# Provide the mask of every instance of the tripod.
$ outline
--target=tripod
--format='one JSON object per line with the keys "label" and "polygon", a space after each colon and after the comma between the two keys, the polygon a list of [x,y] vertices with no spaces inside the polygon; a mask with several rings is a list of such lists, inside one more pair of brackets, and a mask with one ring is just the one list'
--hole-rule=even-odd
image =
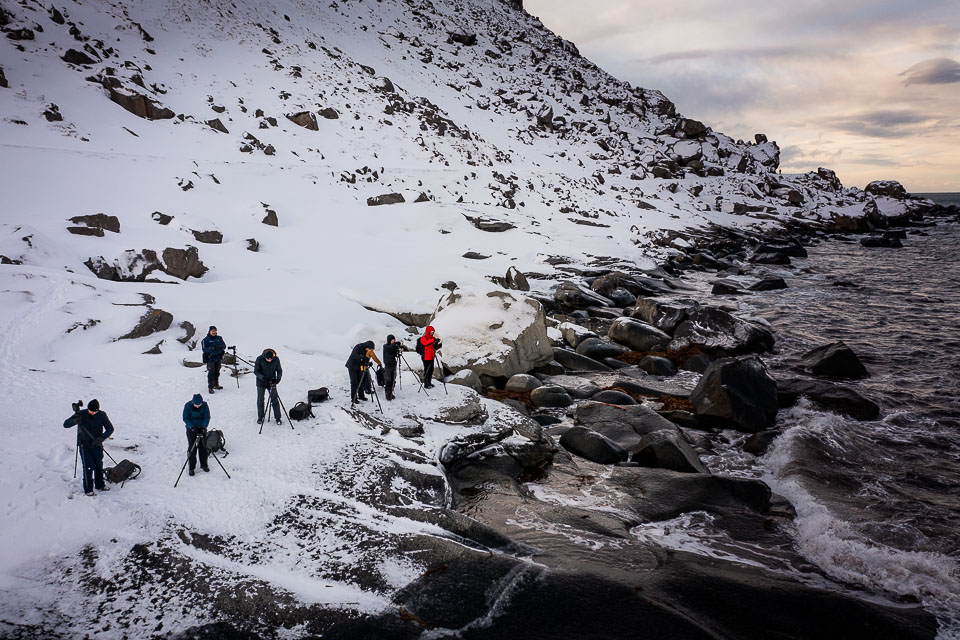
{"label": "tripod", "polygon": [[364,368],[364,374],[363,378],[361,382],[364,385],[369,384],[371,389],[372,389],[380,412],[382,414],[384,413],[379,398],[379,396],[376,390],[376,383],[370,379],[370,367],[368,366]]}
{"label": "tripod", "polygon": [[235,378],[237,383],[238,389],[240,388],[239,381],[238,358],[236,351],[236,346],[231,346],[230,349],[232,350],[234,358],[234,368]]}
{"label": "tripod", "polygon": [[[179,482],[193,452],[197,449],[200,442],[200,438],[206,438],[206,431],[204,429],[202,434],[198,434],[191,448],[188,450],[188,454],[180,473],[175,483],[174,488],[176,488]],[[222,464],[219,459],[213,452],[209,452],[209,455],[213,456],[223,471],[227,475],[228,479],[232,479],[231,477]]]}
{"label": "tripod", "polygon": [[[420,390],[424,391],[425,395],[429,395],[425,388],[424,388],[422,380],[410,366],[403,356],[401,351],[398,355],[400,359],[403,363],[414,376],[420,386]],[[398,367],[398,374],[400,371],[400,367]]]}
{"label": "tripod", "polygon": [[435,354],[435,358],[440,368],[440,378],[444,388],[445,394],[449,395],[445,381],[444,367],[440,359],[440,355],[438,350]]}
{"label": "tripod", "polygon": [[272,383],[269,388],[270,392],[269,400],[264,408],[264,414],[260,421],[260,428],[259,433],[262,434],[263,426],[270,409],[272,408],[272,402],[275,397],[278,402],[292,430],[295,430],[290,419],[286,409],[276,389],[276,383]]}

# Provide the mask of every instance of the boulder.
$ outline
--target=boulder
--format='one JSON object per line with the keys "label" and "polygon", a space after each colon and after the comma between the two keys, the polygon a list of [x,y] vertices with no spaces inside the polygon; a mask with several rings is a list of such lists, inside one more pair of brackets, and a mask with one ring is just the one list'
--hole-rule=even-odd
{"label": "boulder", "polygon": [[528,281],[524,274],[515,267],[511,266],[507,271],[504,280],[507,289],[523,291],[528,291],[531,289]]}
{"label": "boulder", "polygon": [[698,416],[716,419],[737,429],[748,432],[757,432],[772,427],[778,410],[776,382],[770,377],[763,362],[757,356],[741,356],[743,357],[721,359],[711,364],[689,397]]}
{"label": "boulder", "polygon": [[505,389],[511,391],[531,391],[543,385],[543,383],[533,375],[525,374],[515,374],[509,378],[505,386]]}
{"label": "boulder", "polygon": [[403,203],[406,201],[401,193],[389,193],[367,198],[367,206],[376,206]]}
{"label": "boulder", "polygon": [[627,289],[618,287],[610,292],[607,297],[618,307],[632,307],[636,302],[636,296],[629,292]]}
{"label": "boulder", "polygon": [[197,247],[189,246],[185,249],[167,248],[162,251],[162,259],[164,264],[163,271],[169,275],[185,280],[189,277],[200,278],[209,270],[199,258]]}
{"label": "boulder", "polygon": [[9,88],[9,84],[5,75],[2,67],[0,67],[0,87],[5,88]]}
{"label": "boulder", "polygon": [[905,189],[899,181],[891,180],[875,180],[866,185],[864,191],[871,195],[881,197],[887,197],[897,199],[904,199],[908,195]]}
{"label": "boulder", "polygon": [[82,225],[87,228],[96,229],[102,232],[96,235],[103,236],[102,231],[110,231],[114,233],[120,233],[120,223],[118,217],[101,213],[71,217],[69,221],[75,225]]}
{"label": "boulder", "polygon": [[155,210],[151,215],[152,219],[162,225],[168,225],[172,220],[174,216],[167,215]]}
{"label": "boulder", "polygon": [[261,222],[266,225],[271,226],[278,227],[278,216],[275,210],[267,209],[267,213]]}
{"label": "boulder", "polygon": [[865,247],[870,248],[903,248],[903,243],[899,238],[890,236],[886,233],[881,236],[874,236],[860,239],[860,244]]}
{"label": "boulder", "polygon": [[469,388],[480,394],[483,388],[478,374],[470,369],[463,369],[444,379],[446,383],[464,386]]}
{"label": "boulder", "polygon": [[246,238],[247,245],[246,250],[253,252],[259,252],[260,245],[258,241],[254,238]]}
{"label": "boulder", "polygon": [[553,358],[567,369],[573,371],[609,371],[611,367],[571,350],[557,347],[553,349]]}
{"label": "boulder", "polygon": [[703,123],[699,121],[687,118],[681,118],[678,122],[676,129],[677,133],[682,133],[685,138],[698,138],[704,136],[709,132],[709,128]]}
{"label": "boulder", "polygon": [[750,291],[765,291],[786,289],[787,285],[784,279],[779,277],[766,277],[748,287]]}
{"label": "boulder", "polygon": [[725,311],[712,307],[704,307],[691,310],[688,314],[688,319],[678,325],[669,346],[669,350],[676,351],[695,346],[709,353],[718,353],[722,355],[734,355],[762,351],[769,351],[773,346],[775,340],[771,330],[738,318]]}
{"label": "boulder", "polygon": [[463,216],[476,228],[482,231],[491,232],[504,232],[515,228],[515,224],[505,221],[497,220],[480,217]]}
{"label": "boulder", "polygon": [[562,387],[548,384],[537,388],[531,392],[531,401],[537,408],[561,408],[569,406],[573,404],[573,400]]}
{"label": "boulder", "polygon": [[487,420],[488,413],[481,401],[480,396],[474,393],[466,392],[466,396],[462,402],[454,406],[449,406],[443,407],[430,417],[438,422],[457,424],[470,424],[472,425],[481,424]]}
{"label": "boulder", "polygon": [[339,119],[339,114],[333,107],[327,107],[320,110],[319,113],[320,116],[326,119],[334,120]]}
{"label": "boulder", "polygon": [[631,317],[639,319],[667,333],[672,333],[678,325],[687,319],[691,312],[699,308],[699,303],[693,300],[675,300],[664,302],[651,298],[642,298],[637,301],[633,310],[630,314]]}
{"label": "boulder", "polygon": [[756,248],[756,252],[761,253],[781,253],[790,257],[804,258],[808,257],[808,252],[799,242],[793,241],[789,241],[785,243],[762,243]]}
{"label": "boulder", "polygon": [[546,385],[558,386],[562,388],[570,395],[575,398],[582,399],[588,398],[601,390],[601,387],[591,380],[579,376],[565,375],[557,375],[553,376],[542,376],[542,382]]}
{"label": "boulder", "polygon": [[622,317],[613,321],[607,334],[609,338],[627,346],[632,350],[644,352],[649,351],[664,351],[671,339],[669,335],[653,326],[637,319],[626,317]]}
{"label": "boulder", "polygon": [[567,430],[560,438],[560,445],[569,452],[599,464],[614,464],[624,461],[628,458],[628,452],[614,442],[597,432],[578,426],[574,426]]}
{"label": "boulder", "polygon": [[703,374],[713,361],[707,354],[697,354],[689,358],[681,365],[681,369]]}
{"label": "boulder", "polygon": [[640,449],[631,456],[631,461],[645,467],[660,468],[689,473],[710,473],[691,446],[675,427],[671,429],[658,430],[643,436]]}
{"label": "boulder", "polygon": [[161,309],[156,309],[149,306],[147,310],[141,317],[134,328],[128,333],[117,339],[119,340],[140,338],[169,329],[173,320],[173,315]]}
{"label": "boulder", "polygon": [[781,253],[773,253],[767,252],[765,253],[756,253],[750,257],[749,261],[755,264],[778,265],[790,265],[791,261],[790,257]]}
{"label": "boulder", "polygon": [[[185,331],[184,335],[176,340],[182,344],[186,344],[193,338],[196,333],[196,329],[194,325],[188,321],[181,321],[178,326]],[[229,353],[224,355],[230,355]]]}
{"label": "boulder", "polygon": [[602,361],[606,358],[614,358],[628,351],[627,348],[596,337],[592,337],[584,340],[577,345],[576,352],[579,354],[598,361]]}
{"label": "boulder", "polygon": [[464,46],[475,46],[477,43],[477,34],[472,32],[455,31],[448,34],[449,40],[450,42],[460,44]]}
{"label": "boulder", "polygon": [[318,122],[315,114],[309,111],[303,111],[293,114],[287,114],[286,118],[295,124],[309,130],[315,131],[319,130]]}
{"label": "boulder", "polygon": [[608,386],[620,388],[631,394],[650,396],[666,396],[683,399],[688,399],[693,390],[684,385],[655,376],[645,375],[641,377],[634,376],[619,378]]}
{"label": "boulder", "polygon": [[594,338],[598,337],[596,333],[580,325],[570,322],[563,322],[558,325],[558,329],[562,332],[565,342],[569,345],[574,348],[578,347],[581,342],[589,338]]}
{"label": "boulder", "polygon": [[217,131],[224,133],[229,134],[229,131],[218,117],[214,119],[208,120],[204,123],[211,128]]}
{"label": "boulder", "polygon": [[61,57],[62,60],[70,64],[83,65],[93,65],[97,62],[85,52],[70,48]]}
{"label": "boulder", "polygon": [[746,293],[742,289],[742,285],[736,281],[728,279],[721,279],[714,282],[711,292],[714,295],[743,295]]}
{"label": "boulder", "polygon": [[563,282],[557,288],[554,294],[554,299],[561,305],[568,308],[577,309],[586,309],[593,306],[602,307],[613,306],[612,301],[586,288],[571,282]]}
{"label": "boulder", "polygon": [[677,373],[677,369],[673,362],[667,358],[649,355],[643,358],[637,364],[638,368],[653,375],[664,376],[672,376]]}
{"label": "boulder", "polygon": [[635,277],[620,271],[614,271],[598,277],[594,279],[590,286],[591,290],[603,296],[608,297],[615,289],[624,289],[635,296],[644,295],[651,295],[659,290]]}
{"label": "boulder", "polygon": [[880,408],[876,403],[864,397],[854,390],[826,381],[801,378],[777,380],[777,393],[779,405],[783,408],[793,406],[802,395],[809,398],[812,402],[825,409],[833,411],[861,420],[872,420],[879,416]]}
{"label": "boulder", "polygon": [[561,364],[554,360],[532,370],[533,373],[539,376],[550,376],[563,375],[566,370]]}
{"label": "boulder", "polygon": [[813,375],[824,377],[848,379],[856,379],[868,377],[869,373],[851,348],[842,341],[838,341],[807,351],[801,358],[804,366],[808,368]]}
{"label": "boulder", "polygon": [[438,459],[443,466],[449,469],[455,463],[469,456],[474,453],[499,442],[511,436],[513,432],[512,428],[505,427],[492,432],[483,432],[460,435],[447,442],[441,447]]}
{"label": "boulder", "polygon": [[221,232],[213,230],[209,231],[204,231],[190,230],[193,235],[198,242],[212,244],[221,244],[223,240],[223,236]]}
{"label": "boulder", "polygon": [[581,403],[576,409],[575,418],[576,423],[604,435],[629,451],[636,450],[643,436],[662,430],[677,431],[674,425],[651,409],[642,405],[618,406],[593,402]]}
{"label": "boulder", "polygon": [[624,392],[611,389],[603,390],[590,397],[591,401],[615,405],[636,405],[637,403],[633,398]]}
{"label": "boulder", "polygon": [[744,451],[758,457],[765,455],[776,438],[782,434],[780,430],[772,429],[759,432],[752,435],[745,440],[743,446]]}
{"label": "boulder", "polygon": [[453,372],[467,367],[480,375],[508,378],[514,374],[527,372],[539,366],[546,365],[555,358],[547,332],[543,307],[536,301],[502,291],[482,292],[470,289],[459,289],[450,293],[431,322],[441,332],[457,336],[457,340],[448,342],[443,348],[443,363]]}

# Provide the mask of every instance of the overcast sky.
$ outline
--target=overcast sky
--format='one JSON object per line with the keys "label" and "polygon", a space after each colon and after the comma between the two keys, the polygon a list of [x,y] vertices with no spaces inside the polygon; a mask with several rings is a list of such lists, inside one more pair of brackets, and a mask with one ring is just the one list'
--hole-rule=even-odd
{"label": "overcast sky", "polygon": [[525,0],[524,7],[559,35],[574,42],[582,54],[612,74],[637,86],[659,89],[677,104],[679,111],[735,138],[752,139],[755,132],[763,132],[781,145],[783,172],[802,172],[824,166],[835,169],[846,186],[862,186],[874,179],[899,179],[910,191],[960,191],[960,0],[687,0],[683,3],[646,0]]}

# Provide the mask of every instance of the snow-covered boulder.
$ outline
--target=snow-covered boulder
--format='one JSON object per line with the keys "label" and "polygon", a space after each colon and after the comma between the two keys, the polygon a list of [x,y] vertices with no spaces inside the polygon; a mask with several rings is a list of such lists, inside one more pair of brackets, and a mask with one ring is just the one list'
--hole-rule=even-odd
{"label": "snow-covered boulder", "polygon": [[445,366],[453,371],[469,368],[479,375],[483,374],[493,377],[509,377],[519,373],[524,373],[553,360],[553,352],[547,333],[543,308],[538,302],[513,294],[500,291],[483,292],[472,290],[459,290],[450,295],[431,323],[443,340],[441,358]]}

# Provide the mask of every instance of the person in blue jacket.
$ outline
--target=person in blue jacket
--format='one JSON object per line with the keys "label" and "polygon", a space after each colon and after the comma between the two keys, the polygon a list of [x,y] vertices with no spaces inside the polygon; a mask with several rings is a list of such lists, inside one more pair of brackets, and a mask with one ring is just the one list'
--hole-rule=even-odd
{"label": "person in blue jacket", "polygon": [[219,378],[222,360],[225,351],[227,347],[222,337],[218,335],[216,326],[210,326],[207,334],[201,343],[203,358],[207,366],[208,392],[213,395],[215,389],[219,390],[223,388],[219,383]]}
{"label": "person in blue jacket", "polygon": [[100,491],[109,491],[104,481],[103,458],[103,442],[113,434],[114,428],[106,413],[100,410],[100,404],[96,398],[89,402],[86,410],[79,409],[62,423],[64,428],[70,428],[74,426],[78,428],[77,443],[83,467],[82,481],[84,493],[88,496],[95,496],[94,488]]}
{"label": "person in blue jacket", "polygon": [[189,475],[194,476],[197,460],[197,452],[199,451],[200,468],[205,472],[209,472],[208,461],[208,451],[205,444],[206,430],[209,424],[211,416],[209,406],[198,392],[192,399],[184,405],[182,417],[185,425],[188,445],[189,467]]}

